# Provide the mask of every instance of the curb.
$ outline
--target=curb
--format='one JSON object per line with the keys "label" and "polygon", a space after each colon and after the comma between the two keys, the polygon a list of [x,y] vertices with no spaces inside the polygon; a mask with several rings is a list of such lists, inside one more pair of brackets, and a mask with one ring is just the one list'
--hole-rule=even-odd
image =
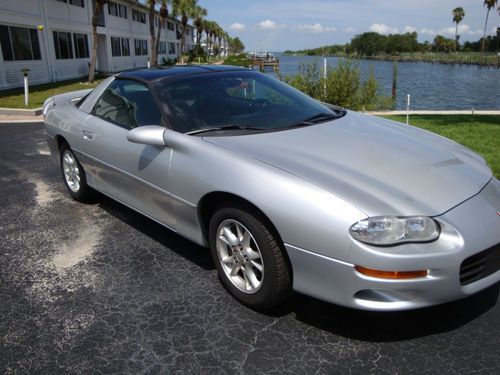
{"label": "curb", "polygon": [[405,110],[397,110],[393,111],[382,111],[364,112],[364,114],[380,116],[381,115],[406,115],[407,113],[410,115],[500,115],[500,110],[411,110],[408,112]]}
{"label": "curb", "polygon": [[17,116],[40,116],[42,113],[43,109],[40,107],[41,108],[29,109],[5,108],[0,108],[0,115]]}

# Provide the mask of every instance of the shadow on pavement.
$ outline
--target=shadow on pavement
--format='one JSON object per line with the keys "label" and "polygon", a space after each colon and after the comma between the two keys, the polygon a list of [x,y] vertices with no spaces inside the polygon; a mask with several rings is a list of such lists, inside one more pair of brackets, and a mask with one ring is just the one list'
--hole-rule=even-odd
{"label": "shadow on pavement", "polygon": [[97,194],[94,201],[101,208],[113,216],[147,236],[191,262],[206,270],[215,270],[209,249],[198,245],[184,238],[160,224],[133,210],[112,199],[100,194]]}
{"label": "shadow on pavement", "polygon": [[297,320],[318,328],[344,337],[367,341],[385,342],[406,340],[450,331],[458,328],[470,322],[495,306],[499,295],[500,283],[467,298],[431,307],[414,310],[394,312],[374,312],[351,309],[328,303],[302,295],[297,294],[289,301],[273,310],[267,313],[273,316],[283,316],[291,313],[295,314]]}

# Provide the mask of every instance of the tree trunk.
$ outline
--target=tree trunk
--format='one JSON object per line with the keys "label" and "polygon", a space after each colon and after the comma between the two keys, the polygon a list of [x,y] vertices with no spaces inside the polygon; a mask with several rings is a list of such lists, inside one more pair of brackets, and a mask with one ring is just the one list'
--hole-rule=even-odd
{"label": "tree trunk", "polygon": [[89,73],[88,80],[91,84],[94,80],[97,60],[98,36],[97,31],[98,18],[102,11],[103,4],[97,1],[96,1],[93,15],[92,20],[92,37],[93,43],[92,48],[91,63],[89,69]]}
{"label": "tree trunk", "polygon": [[149,21],[150,43],[150,66],[157,66],[157,51],[156,47],[157,47],[156,41],[155,30],[155,9],[154,9],[156,1],[154,0],[150,0],[149,3]]}
{"label": "tree trunk", "polygon": [[156,44],[155,48],[156,54],[156,64],[155,66],[159,65],[158,61],[159,49],[160,42],[161,32],[164,22],[165,21],[160,18],[159,25],[157,32]]}
{"label": "tree trunk", "polygon": [[458,38],[457,40],[458,32],[458,24],[459,24],[457,21],[456,25],[455,40],[455,52],[457,52],[458,46]]}
{"label": "tree trunk", "polygon": [[183,18],[181,24],[182,26],[181,33],[180,54],[181,52],[181,63],[184,64],[184,60],[185,44],[185,37],[187,26],[187,19],[185,23],[184,21],[184,16],[181,18]]}
{"label": "tree trunk", "polygon": [[482,47],[481,51],[483,55],[484,54],[485,42],[487,28],[487,24],[490,10],[488,7],[488,9],[485,24],[483,38],[482,43]]}

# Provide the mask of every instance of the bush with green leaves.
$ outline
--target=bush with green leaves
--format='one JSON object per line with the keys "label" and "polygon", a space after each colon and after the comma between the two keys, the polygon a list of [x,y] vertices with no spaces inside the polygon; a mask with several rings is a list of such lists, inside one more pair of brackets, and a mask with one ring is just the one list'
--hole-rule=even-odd
{"label": "bush with green leaves", "polygon": [[370,70],[368,78],[363,81],[361,77],[359,66],[347,60],[341,60],[336,67],[328,69],[326,79],[323,72],[318,63],[306,64],[299,66],[299,74],[280,76],[280,79],[310,96],[319,100],[353,110],[375,110],[388,109],[393,106],[393,102],[391,98],[379,94],[378,83],[374,75],[373,66]]}

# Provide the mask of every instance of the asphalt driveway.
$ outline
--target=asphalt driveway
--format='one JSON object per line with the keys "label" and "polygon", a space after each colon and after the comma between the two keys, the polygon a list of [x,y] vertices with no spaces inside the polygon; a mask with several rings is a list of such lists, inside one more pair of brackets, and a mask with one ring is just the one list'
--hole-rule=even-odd
{"label": "asphalt driveway", "polygon": [[273,374],[390,373],[443,374],[500,373],[500,306],[497,286],[469,299],[418,311],[399,313],[369,313],[350,310],[298,295],[279,308],[265,314],[251,310],[231,298],[218,281],[209,251],[181,238],[148,219],[105,197],[98,197],[93,204],[82,205],[71,200],[64,187],[57,166],[51,161],[40,124],[0,124],[0,373],[92,373]]}

